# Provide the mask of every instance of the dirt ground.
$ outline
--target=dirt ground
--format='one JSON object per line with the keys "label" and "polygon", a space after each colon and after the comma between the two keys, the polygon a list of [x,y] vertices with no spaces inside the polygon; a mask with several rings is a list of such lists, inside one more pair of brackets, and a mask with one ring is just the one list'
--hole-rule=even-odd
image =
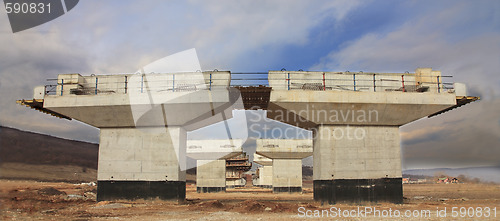
{"label": "dirt ground", "polygon": [[[111,201],[96,202],[95,197],[96,187],[90,183],[84,184],[26,181],[0,180],[0,220],[130,220],[283,220],[311,218],[315,215],[327,219],[358,220],[471,220],[499,220],[500,215],[498,210],[495,218],[494,210],[500,209],[500,185],[474,184],[404,184],[404,191],[405,203],[400,205],[386,203],[368,204],[359,206],[342,204],[332,205],[322,205],[313,200],[312,189],[306,188],[303,194],[293,193],[274,194],[268,189],[253,188],[239,189],[230,189],[225,193],[196,193],[195,185],[188,185],[186,201],[181,203],[155,200],[119,201]],[[366,213],[355,213],[360,209]],[[487,211],[487,207],[490,215],[485,218]],[[352,216],[360,217],[346,217],[341,214]],[[422,215],[429,211],[429,216]],[[404,217],[405,212],[411,217]],[[399,212],[400,216],[396,217]]]}

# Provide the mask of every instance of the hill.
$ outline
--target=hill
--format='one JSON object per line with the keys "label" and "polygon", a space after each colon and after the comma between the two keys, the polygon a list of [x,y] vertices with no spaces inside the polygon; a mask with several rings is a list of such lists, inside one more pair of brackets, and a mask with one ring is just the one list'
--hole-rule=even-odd
{"label": "hill", "polygon": [[86,181],[92,181],[96,180],[96,174],[98,155],[98,144],[89,143],[59,138],[51,136],[0,126],[0,178],[19,179],[30,179],[42,181],[69,181],[73,182]]}
{"label": "hill", "polygon": [[59,138],[47,135],[39,134],[6,127],[0,127],[0,163],[12,162],[15,163],[38,164],[49,165],[71,165],[84,167],[88,168],[97,169],[98,149],[98,144],[89,143]]}
{"label": "hill", "polygon": [[491,167],[478,167],[456,168],[444,168],[426,169],[422,169],[404,170],[403,173],[410,175],[420,175],[432,177],[441,174],[456,177],[463,175],[467,177],[472,179],[476,178],[483,182],[491,182],[500,183],[500,166],[493,166]]}

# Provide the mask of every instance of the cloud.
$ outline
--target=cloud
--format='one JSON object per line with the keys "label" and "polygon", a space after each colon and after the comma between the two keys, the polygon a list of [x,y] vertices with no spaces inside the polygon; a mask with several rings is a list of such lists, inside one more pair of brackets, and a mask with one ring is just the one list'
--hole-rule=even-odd
{"label": "cloud", "polygon": [[[56,34],[58,29],[54,27],[52,30],[45,34],[40,34],[35,31],[29,30],[24,34],[16,34],[1,32],[0,37],[2,44],[0,47],[0,52],[3,56],[0,60],[0,79],[2,86],[0,90],[1,97],[0,102],[0,124],[35,132],[40,132],[57,136],[81,140],[88,140],[94,142],[98,141],[96,130],[82,124],[54,118],[49,115],[39,113],[16,104],[16,100],[23,99],[29,99],[33,97],[33,88],[36,86],[54,83],[45,81],[49,78],[56,78],[56,73],[69,73],[74,72],[75,67],[82,69],[86,69],[90,66],[86,61],[86,56],[76,44],[72,48],[64,44],[66,41],[62,35]],[[1,27],[9,27],[5,20],[0,20]]]}
{"label": "cloud", "polygon": [[498,161],[497,157],[500,153],[500,126],[497,122],[500,118],[500,99],[479,101],[431,118],[425,118],[401,127],[402,149],[404,162],[406,168],[435,167],[486,166],[498,165]]}
{"label": "cloud", "polygon": [[0,102],[0,124],[37,132],[81,140],[98,141],[97,130],[78,122],[60,120],[47,115],[40,114],[15,104],[15,99],[32,98],[32,91],[35,86],[52,83],[44,80],[51,78],[56,78],[58,74],[67,73],[99,74],[133,72],[142,66],[164,56],[195,47],[199,54],[203,69],[231,69],[250,64],[257,69],[272,63],[272,59],[262,66],[240,58],[264,49],[271,59],[276,53],[272,48],[284,47],[288,45],[307,44],[310,30],[318,26],[326,19],[342,20],[353,8],[360,4],[356,1],[317,1],[313,3],[302,1],[247,1],[243,2],[229,1],[177,1],[173,2],[157,1],[146,1],[139,4],[132,1],[100,1],[96,2],[82,1],[75,9],[61,17],[38,27],[14,34],[10,31],[7,16],[0,16],[0,52],[3,56],[0,60],[0,91],[3,97]]}
{"label": "cloud", "polygon": [[403,145],[410,145],[415,143],[419,143],[423,141],[427,141],[439,139],[439,137],[437,137],[438,132],[441,132],[446,127],[440,126],[433,127],[427,126],[426,127],[413,130],[409,132],[402,131],[400,134]]}
{"label": "cloud", "polygon": [[[497,59],[500,55],[500,20],[491,20],[497,13],[492,9],[499,8],[497,4],[477,4],[477,2],[461,2],[457,4],[445,5],[438,9],[423,8],[418,15],[389,31],[379,30],[367,33],[359,38],[344,43],[340,50],[334,50],[310,69],[319,70],[355,70],[398,72],[411,71],[418,67],[432,67],[443,72],[443,75],[453,75],[455,81],[463,81],[475,86],[480,85],[482,89],[497,88],[500,83],[496,71],[500,69],[500,64]],[[476,9],[482,13],[470,13],[471,9]],[[498,96],[498,89],[494,93]],[[420,10],[418,6],[413,6]]]}
{"label": "cloud", "polygon": [[[245,68],[250,66],[255,69],[268,68],[270,63],[278,59],[272,57],[278,55],[280,47],[295,45],[308,45],[310,31],[314,28],[320,26],[326,19],[343,20],[348,13],[359,5],[359,1],[317,1],[313,3],[306,1],[261,1],[227,1],[223,3],[211,1],[196,1],[196,7],[201,7],[205,9],[202,17],[200,17],[191,24],[190,31],[186,37],[189,42],[193,42],[195,47],[203,51],[200,56],[202,62],[208,69],[219,68]],[[241,56],[248,56],[249,51],[252,55],[256,51],[265,51],[264,56],[271,61],[263,64],[242,59]],[[257,57],[252,58],[262,60]]]}

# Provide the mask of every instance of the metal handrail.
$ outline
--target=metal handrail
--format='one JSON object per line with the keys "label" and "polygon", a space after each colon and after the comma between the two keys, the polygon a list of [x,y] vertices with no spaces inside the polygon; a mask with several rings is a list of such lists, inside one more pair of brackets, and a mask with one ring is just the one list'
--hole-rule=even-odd
{"label": "metal handrail", "polygon": [[[126,75],[122,75],[122,78],[118,78],[119,75],[92,75],[92,78],[87,78],[87,82],[81,84],[79,89],[70,88],[70,93],[73,92],[83,94],[92,94],[111,93],[128,93],[135,90],[140,90],[141,94],[146,90],[161,92],[166,91],[185,91],[212,90],[214,87],[225,88],[224,84],[216,84],[221,81],[224,82],[230,80],[229,87],[240,86],[246,87],[251,86],[269,86],[271,81],[283,81],[283,87],[287,90],[339,90],[360,91],[373,90],[374,92],[381,91],[386,91],[391,89],[406,92],[408,88],[418,87],[420,85],[431,85],[435,84],[439,93],[445,90],[453,89],[453,82],[441,82],[445,79],[451,78],[453,76],[435,76],[437,81],[418,81],[414,79],[404,78],[407,76],[417,76],[414,74],[406,73],[402,74],[390,73],[337,72],[291,72],[274,73],[258,72],[246,73],[242,72],[230,74],[240,77],[234,78],[217,78],[217,74],[209,73],[209,79],[199,79],[201,82],[196,83],[189,79],[181,79],[174,77],[177,75],[184,75],[184,73],[177,74],[171,73],[172,78],[150,81],[141,74],[141,80],[133,82],[130,77],[135,74]],[[48,81],[56,81],[56,85],[52,84],[46,85],[46,95],[52,95],[58,92],[62,94],[66,89],[64,79],[48,79]],[[310,78],[300,77],[295,79],[294,74],[300,74],[317,75],[318,77]],[[352,79],[335,77],[335,75],[340,75],[345,76],[352,75]],[[384,82],[394,82],[394,85],[384,85]],[[274,77],[280,74],[285,74],[285,78],[281,77]],[[145,85],[149,83],[155,82],[155,86]],[[433,75],[418,75],[421,77],[428,77]],[[399,79],[395,79],[398,75],[402,77]],[[60,92],[56,87],[60,85]],[[393,79],[387,78],[383,76],[392,77]]]}

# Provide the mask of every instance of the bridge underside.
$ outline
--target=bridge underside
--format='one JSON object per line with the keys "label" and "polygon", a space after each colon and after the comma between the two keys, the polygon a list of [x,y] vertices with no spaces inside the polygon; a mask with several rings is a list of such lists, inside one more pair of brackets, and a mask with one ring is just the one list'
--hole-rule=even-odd
{"label": "bridge underside", "polygon": [[269,104],[271,91],[272,89],[271,87],[263,86],[262,85],[257,87],[253,86],[247,87],[234,87],[239,90],[242,98],[245,110],[255,110],[260,109],[267,110]]}
{"label": "bridge underside", "polygon": [[[272,89],[272,87],[260,85],[261,86],[249,86],[245,87],[241,86],[237,86],[233,87],[239,90],[241,95],[245,111],[246,110],[259,110],[257,109],[268,110],[270,103],[270,96]],[[43,107],[44,99],[38,99],[26,100],[17,100],[17,103],[56,117],[65,119],[72,120],[72,118],[67,116],[50,110]],[[443,113],[462,106],[475,101],[479,100],[479,97],[467,96],[457,96],[456,100],[457,104],[449,108],[442,110],[431,115],[429,115],[429,118]]]}

